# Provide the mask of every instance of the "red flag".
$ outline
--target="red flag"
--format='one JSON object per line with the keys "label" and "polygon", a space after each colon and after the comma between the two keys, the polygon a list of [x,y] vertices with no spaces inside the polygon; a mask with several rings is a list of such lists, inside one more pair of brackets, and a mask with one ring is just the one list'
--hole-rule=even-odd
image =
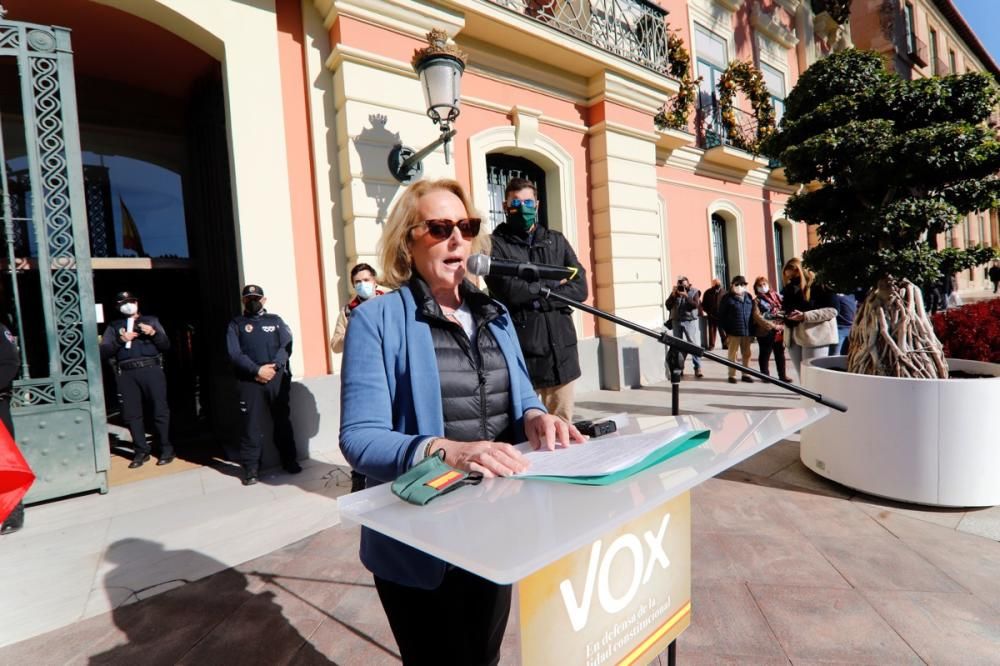
{"label": "red flag", "polygon": [[34,480],[35,476],[5,426],[0,422],[0,523],[2,523],[25,495]]}
{"label": "red flag", "polygon": [[122,227],[122,240],[123,248],[133,250],[139,258],[146,256],[139,231],[134,219],[121,196],[119,196]]}

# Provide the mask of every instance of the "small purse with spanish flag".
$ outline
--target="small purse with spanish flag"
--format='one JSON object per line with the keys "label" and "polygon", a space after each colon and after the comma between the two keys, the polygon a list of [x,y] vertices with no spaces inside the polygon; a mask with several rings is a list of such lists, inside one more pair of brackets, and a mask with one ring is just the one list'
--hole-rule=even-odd
{"label": "small purse with spanish flag", "polygon": [[438,449],[395,480],[391,485],[392,493],[410,504],[424,505],[434,499],[465,485],[476,485],[484,478],[480,472],[464,472],[448,465],[444,460],[444,450]]}

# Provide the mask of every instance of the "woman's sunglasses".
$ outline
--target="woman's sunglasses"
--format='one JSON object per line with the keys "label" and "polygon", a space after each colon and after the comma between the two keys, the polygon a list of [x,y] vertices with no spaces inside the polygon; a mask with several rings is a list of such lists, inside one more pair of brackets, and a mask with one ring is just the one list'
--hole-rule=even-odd
{"label": "woman's sunglasses", "polygon": [[426,220],[423,224],[427,229],[430,236],[435,239],[440,241],[447,240],[452,234],[455,227],[458,227],[463,239],[470,240],[474,238],[479,234],[481,223],[481,218],[468,218],[455,221],[444,219],[438,219]]}

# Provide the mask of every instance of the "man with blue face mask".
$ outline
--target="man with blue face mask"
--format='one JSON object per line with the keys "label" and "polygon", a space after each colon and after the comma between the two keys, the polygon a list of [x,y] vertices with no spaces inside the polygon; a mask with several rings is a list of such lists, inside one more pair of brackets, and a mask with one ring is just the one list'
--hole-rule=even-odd
{"label": "man with blue face mask", "polygon": [[342,353],[346,334],[351,314],[355,308],[374,297],[384,295],[384,291],[378,288],[376,280],[377,275],[374,269],[367,263],[359,263],[353,267],[350,273],[350,280],[356,295],[348,304],[343,307],[339,315],[331,341],[331,348],[334,353]]}
{"label": "man with blue face mask", "polygon": [[[541,297],[531,292],[529,283],[517,277],[491,276],[485,279],[491,295],[508,307],[516,329],[532,384],[549,412],[571,422],[574,403],[573,383],[581,374],[577,349],[577,337],[570,307]],[[562,234],[539,224],[539,213],[541,206],[535,185],[527,179],[513,177],[506,187],[505,196],[506,222],[498,226],[492,234],[492,257],[523,263],[545,264],[574,268],[578,271],[572,280],[541,280],[541,285],[563,296],[582,302],[588,297],[587,276],[573,249]]]}
{"label": "man with blue face mask", "polygon": [[[375,269],[366,263],[359,263],[353,267],[350,273],[350,279],[356,295],[348,304],[343,307],[338,317],[334,333],[331,340],[331,348],[334,353],[342,353],[351,315],[356,308],[375,297],[383,295],[385,292],[377,287],[377,275]],[[353,469],[351,473],[352,485],[351,492],[362,490],[366,487],[366,477]]]}
{"label": "man with blue face mask", "polygon": [[138,300],[132,292],[124,291],[116,295],[116,307],[123,317],[112,321],[104,332],[100,345],[102,357],[110,363],[115,372],[121,405],[121,417],[131,434],[135,453],[129,468],[138,468],[150,459],[151,449],[146,439],[143,415],[145,403],[150,409],[160,453],[157,465],[169,464],[175,457],[169,434],[169,409],[167,401],[167,383],[163,368],[163,355],[170,347],[169,340],[158,318],[140,313]]}

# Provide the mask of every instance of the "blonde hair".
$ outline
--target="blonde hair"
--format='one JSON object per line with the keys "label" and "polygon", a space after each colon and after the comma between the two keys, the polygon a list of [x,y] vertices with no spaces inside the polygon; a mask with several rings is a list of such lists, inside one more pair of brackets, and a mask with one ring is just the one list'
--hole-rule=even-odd
{"label": "blonde hair", "polygon": [[[377,249],[382,269],[380,284],[395,289],[408,282],[412,275],[412,260],[410,252],[411,231],[424,223],[419,214],[419,201],[426,194],[439,190],[450,192],[460,199],[469,217],[479,217],[463,187],[459,182],[451,179],[421,180],[411,184],[397,201],[389,215],[383,234]],[[471,253],[489,253],[490,242],[486,221],[484,219],[479,233],[472,241]]]}
{"label": "blonde hair", "polygon": [[792,269],[797,270],[801,278],[800,288],[802,289],[804,299],[808,301],[810,297],[811,288],[815,280],[815,273],[804,267],[802,260],[798,257],[793,257],[786,262],[783,268],[782,273]]}

